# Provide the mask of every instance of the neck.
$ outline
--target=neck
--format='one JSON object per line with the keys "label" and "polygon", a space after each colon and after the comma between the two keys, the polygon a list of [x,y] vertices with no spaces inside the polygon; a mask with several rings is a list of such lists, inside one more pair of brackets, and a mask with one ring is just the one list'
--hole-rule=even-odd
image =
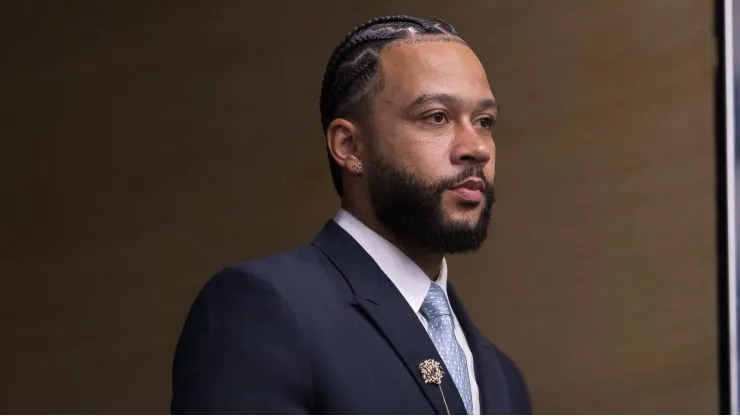
{"label": "neck", "polygon": [[345,201],[342,201],[342,208],[354,216],[366,226],[388,241],[404,253],[408,257],[432,280],[436,280],[439,274],[443,257],[443,253],[430,252],[415,244],[403,241],[398,238],[379,222],[370,208],[361,208]]}

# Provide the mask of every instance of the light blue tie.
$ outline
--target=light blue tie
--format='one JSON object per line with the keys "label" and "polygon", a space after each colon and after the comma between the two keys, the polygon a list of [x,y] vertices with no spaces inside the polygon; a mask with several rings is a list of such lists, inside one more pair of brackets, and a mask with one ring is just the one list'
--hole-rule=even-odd
{"label": "light blue tie", "polygon": [[466,358],[462,349],[456,339],[454,331],[454,323],[446,296],[442,288],[433,282],[421,306],[421,311],[428,321],[428,331],[431,339],[442,359],[460,394],[468,414],[473,414],[472,396]]}

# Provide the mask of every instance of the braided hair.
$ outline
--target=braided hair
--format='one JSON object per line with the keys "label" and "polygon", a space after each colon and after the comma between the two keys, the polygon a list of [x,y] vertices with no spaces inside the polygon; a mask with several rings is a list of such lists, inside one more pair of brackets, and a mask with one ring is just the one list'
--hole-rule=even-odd
{"label": "braided hair", "polygon": [[[377,64],[380,52],[387,44],[425,36],[433,36],[448,37],[463,43],[456,31],[449,23],[439,19],[425,19],[402,15],[375,18],[353,29],[334,50],[327,65],[323,80],[320,99],[320,110],[322,126],[326,134],[329,124],[338,117],[359,120],[369,111],[374,92],[382,89],[382,74],[378,74]],[[334,186],[340,197],[342,196],[342,183],[341,170],[326,147]]]}

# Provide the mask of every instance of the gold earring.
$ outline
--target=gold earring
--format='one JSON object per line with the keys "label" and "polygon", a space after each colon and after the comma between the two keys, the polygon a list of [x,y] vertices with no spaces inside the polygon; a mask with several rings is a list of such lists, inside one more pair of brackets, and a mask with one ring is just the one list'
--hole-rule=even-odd
{"label": "gold earring", "polygon": [[359,161],[353,161],[350,165],[350,169],[353,173],[358,174],[362,172],[363,167],[361,162]]}

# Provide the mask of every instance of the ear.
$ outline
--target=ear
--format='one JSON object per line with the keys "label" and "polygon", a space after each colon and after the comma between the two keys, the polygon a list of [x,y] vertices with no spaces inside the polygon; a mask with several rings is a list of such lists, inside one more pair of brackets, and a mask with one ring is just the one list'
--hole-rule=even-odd
{"label": "ear", "polygon": [[327,142],[327,146],[332,157],[339,166],[350,172],[357,174],[361,174],[362,170],[362,157],[361,159],[362,147],[358,126],[346,119],[338,118],[332,121],[328,127],[326,135]]}

